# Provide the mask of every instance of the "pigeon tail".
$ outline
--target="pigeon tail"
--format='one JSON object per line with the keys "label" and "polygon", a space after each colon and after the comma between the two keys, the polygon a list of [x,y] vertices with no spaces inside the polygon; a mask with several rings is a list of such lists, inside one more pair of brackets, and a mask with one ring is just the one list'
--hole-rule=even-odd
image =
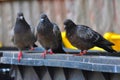
{"label": "pigeon tail", "polygon": [[100,47],[107,51],[111,53],[115,53],[118,52],[114,50],[114,48],[113,50],[111,46],[102,46],[104,45],[100,46],[101,45],[97,46]]}

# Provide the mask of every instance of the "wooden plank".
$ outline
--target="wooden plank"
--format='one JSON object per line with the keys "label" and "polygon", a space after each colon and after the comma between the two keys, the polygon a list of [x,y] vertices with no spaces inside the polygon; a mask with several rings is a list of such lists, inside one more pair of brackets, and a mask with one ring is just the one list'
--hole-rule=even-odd
{"label": "wooden plank", "polygon": [[31,15],[31,19],[33,27],[37,27],[38,24],[40,20],[40,9],[39,8],[41,7],[39,3],[40,2],[36,0],[32,0],[34,1],[31,1],[31,7],[30,5],[31,9],[30,8]]}
{"label": "wooden plank", "polygon": [[13,67],[14,71],[12,75],[14,78],[14,80],[24,80],[22,74],[21,73],[21,69],[17,66],[15,66]]}
{"label": "wooden plank", "polygon": [[[101,25],[102,27],[99,27],[99,30],[101,33],[107,32],[107,31],[113,31],[113,27],[114,25],[113,24],[114,13],[113,12],[114,10],[113,10],[113,3],[112,0],[109,1],[104,1],[104,5],[103,6],[104,6],[104,9],[103,9],[102,16],[103,16],[103,20],[102,20],[103,25]],[[103,28],[102,28],[103,27]],[[106,27],[106,28],[105,27]],[[104,29],[105,28],[105,29]],[[100,30],[101,30],[101,31]]]}
{"label": "wooden plank", "polygon": [[54,6],[54,8],[53,6],[55,14],[56,18],[55,16],[56,20],[55,22],[59,25],[60,30],[63,31],[64,29],[64,25],[63,24],[64,18],[63,20],[64,16],[64,12],[65,10],[64,6],[65,8],[64,1],[62,0],[55,0],[54,2],[53,0]]}
{"label": "wooden plank", "polygon": [[[12,15],[11,13],[12,21],[11,20],[12,24],[11,29],[10,28],[11,34],[10,39],[12,39],[13,32],[13,28],[14,28],[17,16],[17,13],[20,12],[20,8],[19,1],[15,1],[11,2],[11,11]],[[15,46],[13,42],[12,41],[11,46]]]}
{"label": "wooden plank", "polygon": [[103,77],[102,73],[98,72],[89,72],[87,73],[88,77],[87,75],[87,80],[105,80],[104,75]]}
{"label": "wooden plank", "polygon": [[2,37],[3,30],[1,29],[3,29],[2,22],[2,4],[0,2],[0,43],[2,43],[3,42]]}
{"label": "wooden plank", "polygon": [[[48,67],[48,70],[52,79],[53,80],[68,80],[66,77],[65,72],[64,74],[64,69],[59,67]],[[68,75],[68,74],[67,73],[67,75]]]}
{"label": "wooden plank", "polygon": [[[22,74],[23,74],[23,80],[40,80],[37,74],[33,68],[32,66],[24,66],[24,70]],[[47,79],[46,78],[46,80],[47,80]]]}
{"label": "wooden plank", "polygon": [[[39,4],[41,3],[37,0],[33,0],[32,2],[31,0],[30,8],[31,18],[32,26],[35,34],[36,36],[37,28],[38,24],[40,20],[40,13],[42,5],[43,4]],[[36,44],[39,46],[41,46],[39,42],[37,40]]]}
{"label": "wooden plank", "polygon": [[42,13],[48,14],[47,15],[50,20],[52,19],[51,12],[51,8],[50,3],[54,1],[52,1],[46,0],[42,2],[43,6],[42,4],[43,9]]}
{"label": "wooden plank", "polygon": [[31,1],[29,1],[23,0],[20,5],[21,5],[21,10],[23,13],[25,18],[29,25],[32,25],[31,19],[30,6]]}
{"label": "wooden plank", "polygon": [[[12,43],[10,39],[11,39],[10,36],[10,30],[12,26],[12,18],[11,13],[12,15],[11,8],[11,3],[7,2],[3,3],[2,4],[2,28],[3,26],[2,31],[3,29],[2,36],[3,34],[2,39],[2,41],[4,46],[11,46]],[[9,13],[8,14],[8,12],[9,12]]]}
{"label": "wooden plank", "polygon": [[113,20],[114,15],[113,10],[113,4],[112,0],[108,1],[106,0],[102,0],[98,1],[92,0],[93,1],[88,1],[86,6],[88,6],[86,10],[87,12],[86,11],[87,15],[88,19],[89,17],[88,21],[88,25],[89,25],[98,32],[102,34],[103,34],[108,31],[113,31],[113,27],[114,28],[112,24],[113,24],[114,21]]}
{"label": "wooden plank", "polygon": [[[66,10],[66,18],[70,19],[75,20],[74,17],[75,17],[74,8],[75,6],[74,1],[70,0],[65,0]],[[72,4],[72,8],[71,6]]]}
{"label": "wooden plank", "polygon": [[41,80],[52,80],[48,71],[47,71]]}
{"label": "wooden plank", "polygon": [[[75,18],[75,22],[79,24],[84,24],[88,25],[87,22],[86,16],[87,12],[86,14],[86,9],[82,9],[86,7],[86,1],[82,0],[76,0],[75,3],[75,15],[76,14],[74,18]],[[79,7],[79,11],[78,8],[76,8],[77,7]]]}
{"label": "wooden plank", "polygon": [[110,80],[120,80],[120,74],[110,74]]}
{"label": "wooden plank", "polygon": [[114,12],[114,20],[113,18],[114,22],[113,26],[114,25],[113,27],[114,31],[115,32],[120,34],[120,29],[119,31],[120,25],[120,21],[119,23],[120,19],[120,15],[119,17],[120,11],[120,7],[119,3],[120,5],[120,0],[113,0],[113,4]]}
{"label": "wooden plank", "polygon": [[14,80],[29,80],[27,79],[32,80],[119,80],[120,78],[120,74],[109,73],[105,73],[105,75],[100,72],[84,71],[82,71],[78,69],[74,69],[66,68],[63,70],[63,68],[57,67],[47,67],[43,66],[39,67],[23,66],[16,66],[14,65],[12,69],[14,70],[12,76],[13,74]]}
{"label": "wooden plank", "polygon": [[66,80],[65,74],[64,73],[63,68],[59,68],[59,67],[54,70],[54,75],[53,80]]}
{"label": "wooden plank", "polygon": [[15,79],[16,80],[29,80],[27,79],[32,80],[40,80],[38,76],[32,66],[17,66],[13,65],[10,73],[11,73],[11,77],[14,77]]}
{"label": "wooden plank", "polygon": [[[103,0],[95,2],[95,0],[92,0],[92,1],[87,1],[85,2],[85,6],[84,7],[86,7],[86,12],[85,13],[86,13],[86,18],[88,18],[88,19],[86,19],[86,24],[89,25],[89,27],[93,28],[95,30],[99,32],[99,26],[101,25],[101,22],[100,22],[102,18],[102,14],[101,13],[102,11],[101,11],[101,7],[102,6],[101,3],[103,2]],[[95,5],[93,6],[94,3]],[[87,5],[88,7],[86,7]],[[96,3],[96,4],[95,3]]]}
{"label": "wooden plank", "polygon": [[21,12],[20,7],[20,1],[13,1],[12,4],[12,12],[13,10],[12,14],[13,13],[12,15],[13,19],[12,17],[13,22],[13,26],[11,27],[14,27],[16,21],[17,13],[20,12]]}
{"label": "wooden plank", "polygon": [[[40,13],[46,13],[51,20],[51,21],[56,22],[59,26],[61,31],[65,30],[64,29],[63,21],[67,18],[71,19],[77,23],[87,25],[91,27],[98,32],[102,34],[103,34],[107,31],[112,31],[118,33],[120,33],[119,28],[120,27],[119,20],[119,12],[120,14],[119,5],[120,1],[118,0],[109,0],[111,1],[103,0],[98,1],[94,0],[57,0],[50,0],[52,1],[46,0],[38,0],[40,1],[34,0],[25,0],[21,1],[17,0],[18,1],[4,1],[0,3],[0,18],[1,16],[0,23],[0,29],[1,27],[0,34],[0,41],[2,41],[5,46],[13,46],[13,45],[8,35],[9,34],[9,30],[14,26],[16,15],[17,12],[21,11],[23,12],[28,23],[33,26],[37,26],[39,19]],[[71,6],[72,4],[72,8]],[[6,23],[8,24],[5,24]],[[9,39],[6,39],[7,38]]]}
{"label": "wooden plank", "polygon": [[69,69],[68,73],[68,77],[69,76],[67,80],[86,80],[84,75],[83,74],[81,70],[75,69]]}
{"label": "wooden plank", "polygon": [[39,77],[40,80],[52,80],[51,76],[50,75],[46,66],[43,66],[39,67],[34,67],[35,72],[36,72]]}

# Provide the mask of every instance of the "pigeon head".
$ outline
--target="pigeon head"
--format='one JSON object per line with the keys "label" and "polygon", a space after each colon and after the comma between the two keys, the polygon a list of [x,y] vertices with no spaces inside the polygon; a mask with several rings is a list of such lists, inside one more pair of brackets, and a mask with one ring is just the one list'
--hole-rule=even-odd
{"label": "pigeon head", "polygon": [[25,32],[30,29],[30,27],[28,23],[26,21],[22,12],[19,12],[17,15],[15,26],[14,30],[16,33],[19,32],[17,33],[21,32]]}
{"label": "pigeon head", "polygon": [[44,23],[42,22],[48,22],[49,20],[46,14],[41,14],[40,18],[40,22]]}
{"label": "pigeon head", "polygon": [[65,29],[73,28],[73,27],[77,25],[71,20],[69,19],[67,19],[64,21]]}
{"label": "pigeon head", "polygon": [[23,20],[24,18],[24,16],[22,12],[20,12],[17,14],[17,18],[20,20]]}

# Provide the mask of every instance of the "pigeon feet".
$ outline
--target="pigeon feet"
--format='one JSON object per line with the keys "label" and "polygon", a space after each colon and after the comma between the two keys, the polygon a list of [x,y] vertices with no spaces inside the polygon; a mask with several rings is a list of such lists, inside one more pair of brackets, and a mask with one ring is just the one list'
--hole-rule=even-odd
{"label": "pigeon feet", "polygon": [[80,55],[81,56],[87,53],[87,50],[84,50],[79,53]]}
{"label": "pigeon feet", "polygon": [[82,51],[78,54],[74,54],[77,56],[81,56],[87,53],[87,50],[84,50]]}
{"label": "pigeon feet", "polygon": [[45,57],[48,52],[46,49],[42,54],[42,57],[45,58]]}
{"label": "pigeon feet", "polygon": [[54,54],[52,50],[50,48],[50,52],[49,53],[46,49],[42,54],[42,57],[45,58],[46,54],[52,54],[50,55]]}
{"label": "pigeon feet", "polygon": [[34,49],[34,47],[32,45],[30,49],[32,52]]}
{"label": "pigeon feet", "polygon": [[18,61],[19,63],[22,57],[22,52],[21,50],[18,54]]}
{"label": "pigeon feet", "polygon": [[49,54],[52,54],[50,55],[54,54],[51,48]]}

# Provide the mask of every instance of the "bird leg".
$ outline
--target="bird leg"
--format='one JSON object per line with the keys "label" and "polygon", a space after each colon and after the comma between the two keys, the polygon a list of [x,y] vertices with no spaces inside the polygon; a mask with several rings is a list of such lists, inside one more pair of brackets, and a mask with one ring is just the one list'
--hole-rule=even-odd
{"label": "bird leg", "polygon": [[34,49],[34,47],[32,46],[30,46],[30,50],[33,51]]}
{"label": "bird leg", "polygon": [[19,63],[22,57],[22,52],[21,50],[18,54],[18,61]]}
{"label": "bird leg", "polygon": [[81,56],[87,53],[87,50],[84,50],[82,51],[78,54],[74,54],[77,56]]}
{"label": "bird leg", "polygon": [[79,55],[81,56],[87,53],[87,50],[84,50],[80,52]]}
{"label": "bird leg", "polygon": [[48,52],[48,50],[46,50],[42,53],[42,57],[45,58],[45,57]]}
{"label": "bird leg", "polygon": [[52,54],[50,55],[54,54],[51,48],[49,54]]}
{"label": "bird leg", "polygon": [[42,57],[45,58],[46,54],[52,54],[50,55],[54,54],[51,48],[49,53],[48,50],[46,50],[42,53]]}

